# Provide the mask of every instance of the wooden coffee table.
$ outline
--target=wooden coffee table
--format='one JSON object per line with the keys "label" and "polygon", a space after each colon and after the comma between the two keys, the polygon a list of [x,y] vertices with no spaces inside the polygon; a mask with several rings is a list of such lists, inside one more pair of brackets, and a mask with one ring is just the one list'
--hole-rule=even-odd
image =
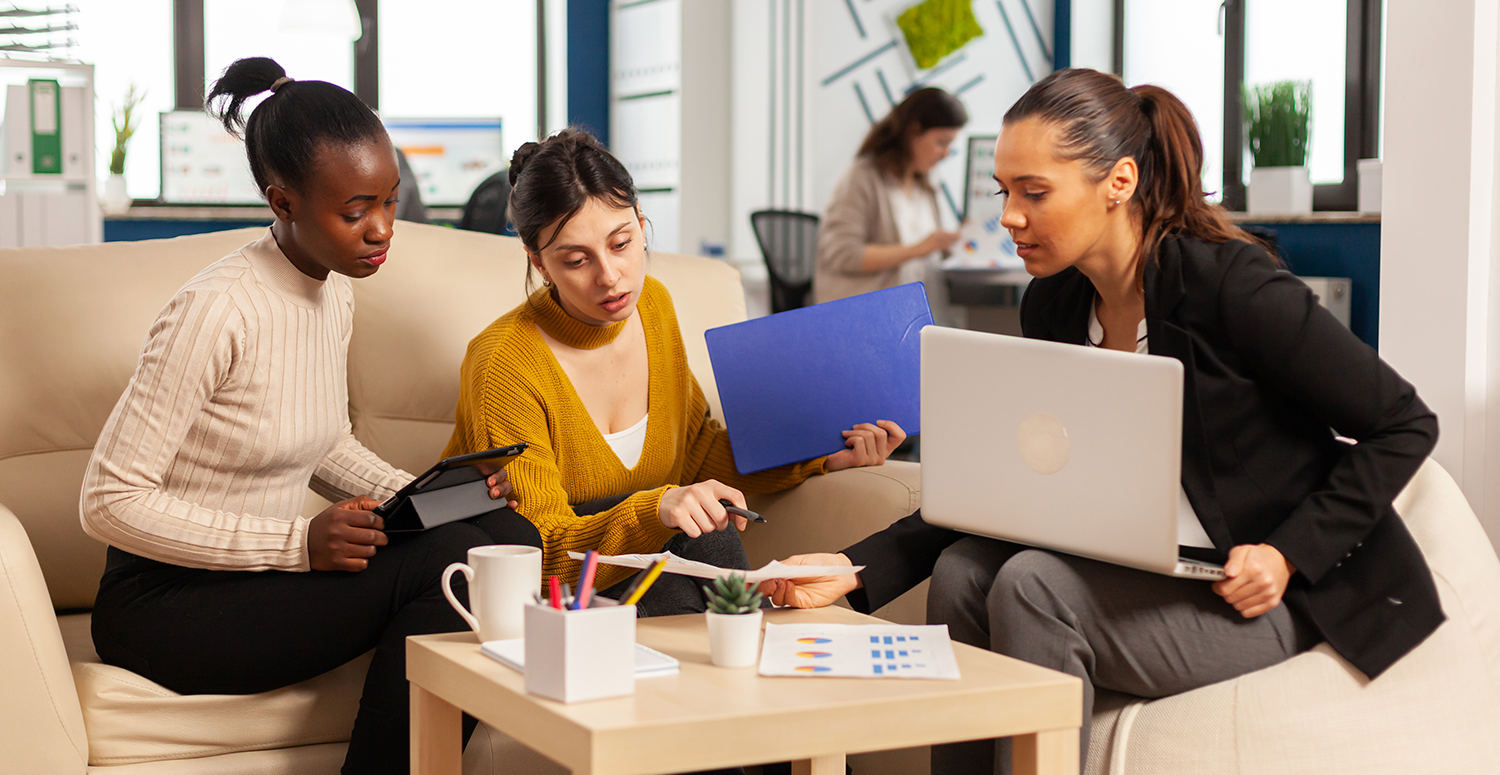
{"label": "wooden coffee table", "polygon": [[[959,681],[832,678],[760,677],[755,668],[725,669],[710,664],[705,620],[699,615],[639,619],[637,640],[682,661],[679,675],[639,679],[633,696],[566,704],[526,694],[523,675],[482,654],[474,634],[460,633],[411,637],[407,647],[407,672],[411,687],[412,772],[421,775],[461,775],[461,712],[466,712],[580,775],[652,775],[790,760],[801,775],[845,775],[844,754],[1012,735],[1017,774],[1077,775],[1082,693],[1079,679],[958,643],[953,644],[962,677]],[[767,623],[883,623],[841,607],[767,610]]]}

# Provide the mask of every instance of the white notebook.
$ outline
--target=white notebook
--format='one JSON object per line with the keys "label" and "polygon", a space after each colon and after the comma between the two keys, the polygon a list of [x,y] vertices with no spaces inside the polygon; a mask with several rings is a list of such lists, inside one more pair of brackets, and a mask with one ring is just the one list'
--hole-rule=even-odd
{"label": "white notebook", "polygon": [[[642,677],[678,674],[681,665],[677,659],[638,643],[636,647],[635,672],[636,677]],[[525,639],[491,641],[482,643],[482,653],[520,672],[525,673]]]}

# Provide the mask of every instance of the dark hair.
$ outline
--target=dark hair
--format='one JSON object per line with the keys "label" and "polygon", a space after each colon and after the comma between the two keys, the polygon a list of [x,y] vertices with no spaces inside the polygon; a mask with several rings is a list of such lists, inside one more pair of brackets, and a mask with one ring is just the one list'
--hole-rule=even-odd
{"label": "dark hair", "polygon": [[[386,138],[385,128],[371,109],[347,89],[322,81],[281,81],[287,74],[272,58],[256,57],[236,60],[223,71],[206,98],[206,107],[233,135],[244,138],[250,169],[262,196],[274,177],[294,189],[305,181],[321,145],[327,143],[348,146]],[[256,106],[247,119],[240,114],[246,99],[274,88],[273,94]]]}
{"label": "dark hair", "polygon": [[[1202,185],[1203,150],[1198,128],[1188,108],[1175,95],[1157,86],[1143,85],[1127,89],[1118,77],[1088,69],[1076,68],[1055,71],[1033,85],[1003,116],[1005,125],[1033,117],[1059,128],[1059,155],[1070,160],[1081,160],[1096,181],[1103,180],[1121,158],[1134,158],[1139,169],[1139,182],[1129,205],[1140,218],[1142,235],[1139,257],[1154,257],[1162,240],[1169,235],[1182,234],[1218,244],[1234,239],[1263,244],[1231,222],[1224,208],[1208,203]],[[1145,261],[1138,261],[1137,282],[1143,278]]]}
{"label": "dark hair", "polygon": [[[527,142],[514,152],[509,169],[509,178],[512,188],[509,199],[510,218],[518,235],[526,249],[538,254],[554,240],[569,220],[591,199],[599,199],[616,208],[638,208],[638,197],[630,173],[592,135],[579,127],[569,127],[540,142]],[[555,221],[559,224],[545,243],[539,242],[542,230]],[[530,265],[528,261],[528,288],[530,284]]]}
{"label": "dark hair", "polygon": [[[898,177],[904,175],[911,160],[910,137],[914,129],[917,134],[936,128],[962,128],[968,121],[968,114],[961,101],[953,95],[937,87],[925,87],[913,91],[870,129],[861,144],[857,156],[870,156],[885,173]],[[925,175],[921,175],[918,181],[926,185]]]}

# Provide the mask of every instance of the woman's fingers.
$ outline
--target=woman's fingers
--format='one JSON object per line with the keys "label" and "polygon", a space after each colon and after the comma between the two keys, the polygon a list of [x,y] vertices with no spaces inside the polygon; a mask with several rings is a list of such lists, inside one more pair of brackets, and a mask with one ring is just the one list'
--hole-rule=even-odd
{"label": "woman's fingers", "polygon": [[887,438],[886,456],[888,456],[907,439],[907,435],[900,425],[892,421],[886,420],[877,420],[876,425],[885,430]]}

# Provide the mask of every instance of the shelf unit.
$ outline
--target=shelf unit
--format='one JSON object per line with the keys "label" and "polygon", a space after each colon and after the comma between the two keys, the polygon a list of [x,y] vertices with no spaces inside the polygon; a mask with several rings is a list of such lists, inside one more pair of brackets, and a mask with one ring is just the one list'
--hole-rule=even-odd
{"label": "shelf unit", "polygon": [[[36,61],[0,58],[0,173],[0,248],[91,243],[102,242],[103,220],[97,194],[94,119],[94,65],[65,61]],[[32,79],[56,80],[61,88],[60,103],[63,165],[61,174],[35,174],[30,167],[30,148],[17,149],[18,139],[29,138],[30,109],[23,115],[13,117],[9,95],[14,87],[24,89]]]}

